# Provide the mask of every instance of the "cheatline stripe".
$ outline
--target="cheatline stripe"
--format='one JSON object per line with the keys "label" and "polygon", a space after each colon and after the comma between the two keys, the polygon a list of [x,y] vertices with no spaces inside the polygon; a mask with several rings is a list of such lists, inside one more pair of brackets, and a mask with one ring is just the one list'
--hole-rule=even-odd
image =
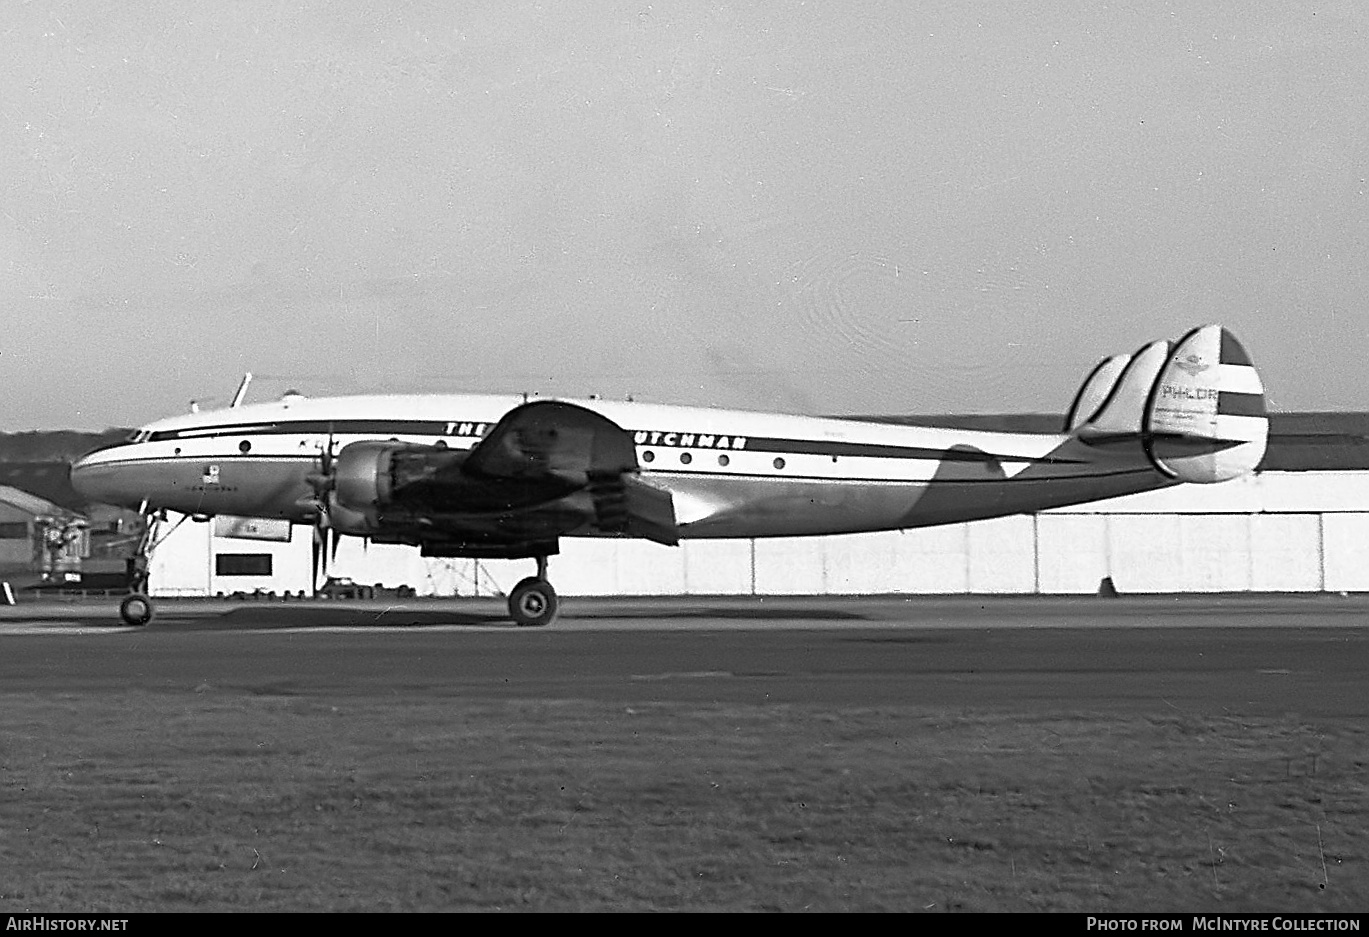
{"label": "cheatline stripe", "polygon": [[[943,484],[930,478],[900,478],[798,474],[785,470],[774,470],[746,472],[716,470],[702,471],[696,467],[663,465],[658,463],[644,463],[638,467],[644,476],[696,477],[702,479],[734,479],[751,481],[822,482],[880,485],[910,485]],[[92,466],[91,471],[113,467],[179,465],[200,472],[205,465],[250,464],[272,463],[305,470],[317,465],[317,458],[303,458],[299,456],[263,456],[255,454],[235,454],[219,456],[169,456],[132,459]],[[1136,474],[1145,474],[1154,470],[1148,466],[1142,469],[1128,469],[1055,476],[1041,476],[1030,479],[1033,483],[1078,482]],[[998,483],[1006,480],[1000,475],[981,478],[960,478],[945,480],[956,484],[975,484]],[[236,486],[221,486],[218,490],[235,492],[241,489]],[[189,490],[209,490],[197,487]]]}
{"label": "cheatline stripe", "polygon": [[[1006,461],[1036,463],[1075,463],[1083,460],[1047,456],[1037,457],[1007,453],[992,453],[969,448],[943,448],[822,440],[806,440],[718,434],[694,434],[626,430],[630,437],[645,432],[649,437],[672,435],[676,437],[711,435],[718,440],[746,439],[737,449],[754,452],[868,457],[981,463]],[[449,436],[448,428],[493,428],[497,421],[310,420],[227,425],[156,431],[147,440],[153,442],[189,439],[211,439],[235,436],[305,435],[364,436]],[[706,448],[721,451],[738,451],[727,445],[704,447],[673,446],[657,443],[644,445],[665,448]]]}
{"label": "cheatline stripe", "polygon": [[156,442],[183,439],[212,438],[240,435],[281,435],[292,434],[321,435],[331,433],[337,435],[422,435],[441,436],[450,435],[447,428],[480,425],[490,428],[495,422],[466,421],[400,420],[320,420],[232,424],[207,427],[188,427],[184,429],[156,431],[151,434],[148,441]]}
{"label": "cheatline stripe", "polygon": [[1220,391],[1218,396],[1217,413],[1221,415],[1226,415],[1256,417],[1267,417],[1264,395],[1260,394],[1252,394]]}
{"label": "cheatline stripe", "polygon": [[1001,477],[939,479],[875,478],[852,476],[800,475],[768,473],[704,472],[688,469],[662,468],[650,465],[640,467],[644,476],[684,477],[715,480],[721,478],[750,481],[842,483],[854,485],[902,486],[913,485],[939,487],[945,485],[970,485],[975,486],[1008,483],[1021,484],[1043,484],[1080,483],[1120,477],[1152,475],[1156,471],[1152,466],[1095,472],[1072,475],[1042,476],[1019,480],[1015,477]]}
{"label": "cheatline stripe", "polygon": [[977,463],[1009,461],[1031,463],[1075,463],[1082,460],[993,453],[970,448],[942,448],[899,446],[878,444],[748,437],[744,451],[790,454],[807,454],[837,456],[860,456],[901,459],[913,459]]}

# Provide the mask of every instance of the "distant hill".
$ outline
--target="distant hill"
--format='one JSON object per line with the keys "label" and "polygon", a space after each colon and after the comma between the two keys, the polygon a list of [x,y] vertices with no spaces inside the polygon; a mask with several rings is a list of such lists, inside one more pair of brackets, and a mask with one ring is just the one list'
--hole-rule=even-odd
{"label": "distant hill", "polygon": [[0,463],[15,462],[33,463],[40,462],[73,462],[94,449],[121,441],[129,435],[130,429],[111,429],[100,433],[69,431],[34,431],[15,433],[0,433]]}
{"label": "distant hill", "polygon": [[0,433],[0,485],[7,485],[39,496],[71,510],[84,513],[92,507],[70,486],[69,465],[92,450],[123,440],[131,431],[124,429],[112,429],[101,433],[91,433],[72,431],[36,431],[17,433]]}

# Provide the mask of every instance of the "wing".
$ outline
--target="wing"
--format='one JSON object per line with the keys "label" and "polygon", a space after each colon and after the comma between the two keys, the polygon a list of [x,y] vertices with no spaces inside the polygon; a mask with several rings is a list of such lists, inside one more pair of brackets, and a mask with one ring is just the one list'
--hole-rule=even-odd
{"label": "wing", "polygon": [[[636,536],[675,546],[679,537],[671,495],[641,481],[634,442],[628,432],[609,419],[587,408],[559,401],[535,401],[516,408],[505,415],[485,439],[475,446],[459,467],[460,474],[488,489],[507,490],[510,504],[519,501],[518,492],[543,490],[556,493],[555,510],[565,511],[564,505],[587,492],[593,512],[592,526],[604,532]],[[516,510],[535,513],[539,506],[529,505]]]}
{"label": "wing", "polygon": [[535,401],[516,408],[507,413],[483,440],[472,449],[462,468],[468,473],[488,478],[523,479],[552,479],[585,486],[594,475],[617,475],[638,471],[634,442],[627,432],[606,417],[580,406],[559,401]]}

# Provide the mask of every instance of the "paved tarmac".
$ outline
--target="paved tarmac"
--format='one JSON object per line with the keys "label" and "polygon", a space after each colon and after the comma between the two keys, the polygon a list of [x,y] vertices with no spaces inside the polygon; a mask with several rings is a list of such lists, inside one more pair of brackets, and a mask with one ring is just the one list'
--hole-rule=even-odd
{"label": "paved tarmac", "polygon": [[565,599],[561,620],[547,629],[518,629],[507,622],[499,599],[292,603],[162,602],[155,622],[139,630],[118,626],[114,600],[0,606],[0,687],[4,691],[85,695],[132,689],[173,692],[209,687],[259,694],[368,696],[376,694],[513,699],[585,699],[630,703],[673,702],[913,707],[986,712],[1099,712],[1272,716],[1361,720],[1369,716],[1369,596],[989,598],[902,597]]}

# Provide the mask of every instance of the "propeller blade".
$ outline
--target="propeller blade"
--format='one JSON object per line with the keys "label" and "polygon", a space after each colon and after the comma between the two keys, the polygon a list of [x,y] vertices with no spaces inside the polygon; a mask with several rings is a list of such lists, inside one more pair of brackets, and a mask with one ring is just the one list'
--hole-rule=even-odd
{"label": "propeller blade", "polygon": [[322,560],[322,556],[319,527],[315,526],[313,530],[311,557],[312,583],[313,593],[317,595],[320,588],[319,576]]}
{"label": "propeller blade", "polygon": [[[307,473],[305,477],[316,497],[307,503],[315,510],[312,553],[314,591],[316,596],[327,582],[330,561],[335,560],[340,533],[332,529],[329,517],[330,495],[336,484],[334,473],[335,449],[334,426],[330,423],[326,445],[320,447],[318,471]],[[333,531],[330,538],[325,531]]]}
{"label": "propeller blade", "polygon": [[326,492],[334,488],[335,437],[332,423],[330,424],[326,444],[319,448],[318,470],[307,474],[306,479],[319,497],[323,498]]}
{"label": "propeller blade", "polygon": [[331,475],[334,456],[334,426],[330,422],[326,448],[322,451],[320,461],[322,470],[325,475]]}
{"label": "propeller blade", "polygon": [[320,499],[313,497],[303,497],[294,502],[294,507],[310,513],[316,515],[326,510],[326,505]]}

